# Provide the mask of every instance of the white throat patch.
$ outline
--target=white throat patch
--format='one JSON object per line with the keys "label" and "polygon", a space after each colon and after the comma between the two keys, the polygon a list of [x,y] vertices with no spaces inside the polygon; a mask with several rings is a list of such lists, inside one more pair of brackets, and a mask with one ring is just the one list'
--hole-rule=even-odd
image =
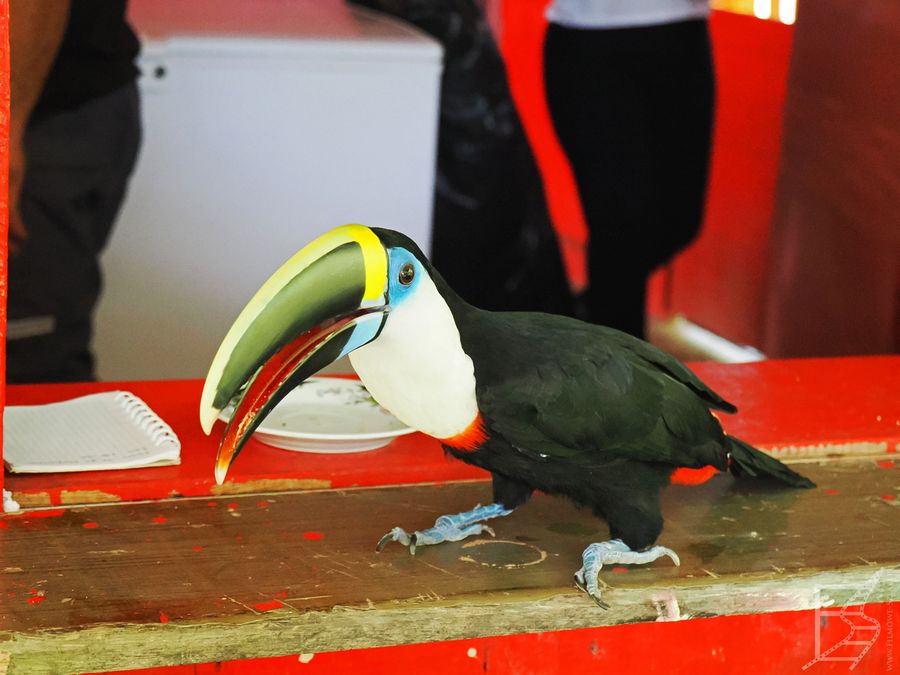
{"label": "white throat patch", "polygon": [[450,438],[465,431],[478,414],[475,392],[474,366],[468,355],[463,351],[458,330],[450,309],[427,274],[422,274],[418,282],[418,288],[391,311],[378,338],[351,353],[349,357],[354,368],[373,397],[405,424],[437,438]]}

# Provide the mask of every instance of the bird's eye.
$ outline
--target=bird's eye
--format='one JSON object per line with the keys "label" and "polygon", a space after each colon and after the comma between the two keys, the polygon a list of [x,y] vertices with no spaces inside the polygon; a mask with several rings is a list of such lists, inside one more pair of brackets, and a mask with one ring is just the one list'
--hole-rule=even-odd
{"label": "bird's eye", "polygon": [[415,270],[412,263],[405,263],[400,269],[398,277],[400,283],[404,286],[409,286],[413,281],[415,274]]}

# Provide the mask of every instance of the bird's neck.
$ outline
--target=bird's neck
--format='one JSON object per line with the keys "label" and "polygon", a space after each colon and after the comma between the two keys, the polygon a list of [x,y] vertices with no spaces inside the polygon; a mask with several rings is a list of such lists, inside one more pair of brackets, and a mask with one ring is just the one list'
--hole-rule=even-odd
{"label": "bird's neck", "polygon": [[[463,349],[457,323],[445,297],[430,278],[423,278],[417,291],[392,310],[378,338],[350,354],[351,363],[373,397],[405,424],[440,439],[470,438],[480,424],[475,389],[474,365]],[[450,299],[455,308],[458,298],[453,295]]]}

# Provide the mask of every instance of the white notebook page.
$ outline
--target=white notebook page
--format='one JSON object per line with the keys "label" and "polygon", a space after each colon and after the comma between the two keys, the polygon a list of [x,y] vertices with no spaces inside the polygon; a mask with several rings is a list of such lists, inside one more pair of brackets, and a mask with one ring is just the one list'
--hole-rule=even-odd
{"label": "white notebook page", "polygon": [[4,412],[4,462],[11,472],[52,472],[115,469],[178,463],[180,459],[180,443],[171,428],[140,399],[128,392],[116,391],[94,394],[57,403],[33,406],[8,406]]}

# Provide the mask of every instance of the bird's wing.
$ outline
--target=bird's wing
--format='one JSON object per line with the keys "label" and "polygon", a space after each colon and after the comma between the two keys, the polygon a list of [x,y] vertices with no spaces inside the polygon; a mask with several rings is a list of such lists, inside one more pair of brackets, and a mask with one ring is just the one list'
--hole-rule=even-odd
{"label": "bird's wing", "polygon": [[[494,314],[483,317],[494,324],[483,331],[487,344],[497,339],[497,344],[481,346],[490,353],[476,361],[477,402],[490,431],[527,454],[565,459],[582,466],[597,466],[614,459],[622,458],[680,466],[720,465],[724,460],[722,430],[707,408],[710,404],[706,392],[725,403],[684,367],[660,352],[620,338],[619,333],[580,322],[547,315],[527,314]],[[515,368],[511,368],[509,355],[515,355]]]}
{"label": "bird's wing", "polygon": [[646,362],[660,369],[679,382],[690,389],[710,407],[729,413],[737,412],[736,406],[724,399],[701,380],[688,368],[678,360],[669,354],[644,341],[622,332],[603,327],[598,327],[598,331],[608,341],[621,347]]}

